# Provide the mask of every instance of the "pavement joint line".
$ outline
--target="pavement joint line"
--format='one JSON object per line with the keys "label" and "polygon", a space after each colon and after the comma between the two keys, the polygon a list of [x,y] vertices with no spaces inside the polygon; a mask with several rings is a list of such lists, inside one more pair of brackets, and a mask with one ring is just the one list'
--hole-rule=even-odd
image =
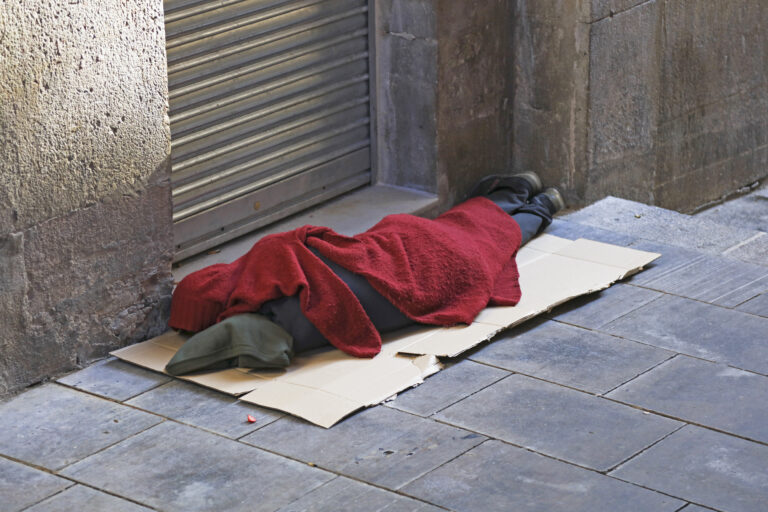
{"label": "pavement joint line", "polygon": [[687,503],[684,507],[677,510],[684,512],[686,507],[690,504],[701,506],[716,512],[725,512],[719,509],[715,509],[710,505],[705,505],[684,497],[678,496],[644,485],[609,474],[604,475],[615,480],[633,485],[666,496],[682,501]]}
{"label": "pavement joint line", "polygon": [[[171,417],[131,404],[108,397],[102,396],[90,391],[81,389],[68,384],[56,382],[54,384],[101,399],[161,418],[164,420],[169,421],[210,433],[232,440],[237,440],[240,438],[231,438],[200,426],[185,422],[176,418]],[[282,415],[274,420],[260,425],[250,432],[242,435],[241,437],[246,436],[276,421],[282,417]],[[172,381],[166,382],[152,389],[178,381],[183,382],[179,379],[174,378]],[[237,399],[240,402],[239,398],[233,396],[222,392],[218,392],[225,396]],[[139,394],[124,400],[127,401],[137,397],[144,393]],[[209,389],[193,383],[192,384],[203,389]]]}
{"label": "pavement joint line", "polygon": [[[717,300],[722,298],[728,295],[760,281],[766,281],[766,291],[768,291],[768,268],[766,268],[766,274],[754,280],[744,284],[712,300]],[[766,292],[764,291],[752,296],[738,304],[728,309],[733,309]]]}
{"label": "pavement joint line", "polygon": [[[688,419],[681,418],[626,402],[621,401],[611,397],[577,388],[532,375],[520,372],[512,372],[512,375],[516,374],[521,375],[536,380],[558,386],[624,406],[649,414],[655,415],[720,433],[721,434],[738,438],[761,445],[768,446],[768,442],[757,440],[696,422]],[[481,432],[477,432],[462,426],[456,425],[444,420],[429,417],[435,421],[474,432],[493,439],[498,439]],[[660,364],[666,362],[679,355],[686,355],[677,353]],[[509,378],[511,375],[503,378]],[[740,368],[732,367],[740,370]]]}
{"label": "pavement joint line", "polygon": [[[688,249],[697,252],[698,254],[688,261],[664,270],[660,271],[658,275],[651,279],[650,283],[655,282],[662,278],[666,277],[670,274],[684,268],[697,263],[712,255],[709,253],[702,252],[688,247],[678,246],[666,244],[679,249]],[[655,244],[662,243],[647,239],[640,239],[644,241]],[[728,258],[729,260],[736,261],[741,261],[734,258]],[[642,273],[642,271],[632,275],[638,275]],[[642,285],[633,284],[633,286],[640,286]],[[647,252],[653,252],[652,250]],[[660,253],[663,257],[663,253]]]}
{"label": "pavement joint line", "polygon": [[613,387],[607,391],[601,393],[597,396],[604,396],[625,385],[650,372],[676,358],[681,354],[673,352],[671,356],[634,376],[618,385]]}
{"label": "pavement joint line", "polygon": [[145,428],[126,437],[108,445],[84,457],[59,468],[54,474],[58,476],[64,476],[58,473],[70,467],[91,457],[101,453],[123,442],[142,434],[147,431],[162,424],[167,420],[160,417],[161,421]]}
{"label": "pavement joint line", "polygon": [[601,397],[612,402],[630,407],[650,414],[654,414],[662,417],[684,423],[732,437],[740,439],[760,445],[768,447],[768,442],[754,439],[735,433],[727,431],[691,420],[678,417],[662,412],[644,408],[640,406],[622,401],[609,397]]}
{"label": "pavement joint line", "polygon": [[[466,399],[509,377],[515,373],[505,369],[500,369],[507,372],[507,374],[487,385],[469,394],[463,396],[457,400],[439,409],[427,416],[422,416],[416,413],[413,413],[409,411],[405,411],[389,405],[385,403],[381,403],[389,408],[390,408],[399,410],[422,418],[431,419],[435,415],[452,406]],[[471,361],[477,364],[482,364],[475,361]],[[465,361],[470,359],[461,359]],[[489,365],[483,365],[485,366],[492,367]]]}
{"label": "pavement joint line", "polygon": [[[754,370],[742,368],[729,363],[704,358],[700,356],[683,352],[679,352],[644,341],[630,338],[613,333],[593,329],[559,320],[551,320],[566,325],[577,327],[601,334],[607,335],[627,341],[637,343],[654,348],[663,350],[674,353],[676,355],[681,355],[695,359],[715,364],[723,364],[736,369],[764,377],[768,377],[768,375]],[[765,318],[758,315],[751,315],[760,318]],[[494,366],[489,364],[488,364],[488,366]]]}
{"label": "pavement joint line", "polygon": [[[405,497],[417,499],[415,500],[444,509],[443,507],[427,501],[421,498],[411,496],[401,492],[400,488],[404,487],[413,481],[427,474],[433,470],[428,471],[401,485],[399,489],[392,489],[376,483],[367,481],[353,475],[342,473],[311,461],[305,461],[292,456],[282,454],[271,449],[262,447],[238,440],[234,441],[247,446],[299,463],[303,465],[313,467],[332,474],[336,477],[321,485],[313,489],[314,490],[319,488],[340,476],[354,481]],[[463,452],[461,455],[481,444],[481,443]],[[413,415],[421,419],[429,420],[431,419]],[[246,434],[241,437],[245,437],[250,434]],[[470,431],[467,428],[462,430]],[[442,467],[445,463],[438,466]],[[482,436],[487,438],[489,436]]]}
{"label": "pavement joint line", "polygon": [[335,477],[310,490],[299,497],[281,507],[282,508],[289,506],[315,491],[319,490],[340,478],[346,478],[384,491],[390,493],[394,493],[402,497],[407,498],[414,499],[414,501],[418,501],[425,504],[431,505],[443,510],[450,510],[440,506],[436,505],[421,498],[415,497],[386,488],[375,485],[363,480],[355,479],[342,475],[335,474],[337,475]]}
{"label": "pavement joint line", "polygon": [[57,472],[70,466],[71,464],[64,467],[56,471],[13,457],[0,452],[0,457],[4,458],[11,461],[34,469],[67,481],[72,484],[32,504],[26,506],[23,510],[30,508],[77,485],[81,485],[98,491],[107,494],[126,500],[153,510],[157,509],[136,500],[92,485],[81,481],[69,476],[60,474]]}
{"label": "pavement joint line", "polygon": [[[645,285],[641,284],[634,284],[633,286],[657,292],[663,295],[667,295],[693,301],[727,310],[733,310],[741,304],[731,307],[720,305],[700,299],[674,293],[650,287],[651,283],[646,283]],[[633,312],[661,298],[660,296],[654,299],[634,310]],[[754,315],[750,313],[739,311],[741,313],[759,317],[759,315]],[[610,320],[609,324],[615,320]],[[717,297],[714,301],[721,297]],[[748,301],[755,297],[751,297]]]}
{"label": "pavement joint line", "polygon": [[705,505],[688,500],[686,500],[687,502],[684,506],[676,511],[674,512],[685,512],[686,508],[691,505],[696,506],[698,506],[704,508],[709,511],[718,512],[727,512],[720,509],[716,509],[714,508],[710,505]]}
{"label": "pavement joint line", "polygon": [[682,501],[691,503],[689,500],[643,485],[627,480],[625,480],[589,467],[583,466],[542,453],[532,449],[517,445],[513,443],[503,440],[497,440],[503,443],[515,447],[520,448],[534,454],[581,469],[609,478],[660,494],[666,496]]}
{"label": "pavement joint line", "polygon": [[[291,456],[280,453],[271,449],[255,445],[240,440],[250,434],[245,434],[236,440],[229,438],[225,438],[245,445],[290,460],[297,462],[303,465],[309,465],[335,475],[338,477],[343,477],[352,480],[409,498],[414,498],[400,491],[400,488],[404,487],[415,480],[446,464],[449,460],[433,469],[423,473],[403,484],[397,489],[392,489],[376,483],[367,481],[353,475],[349,475],[329,468],[312,461],[307,461]],[[405,411],[396,410],[399,412],[411,415],[422,420],[431,421],[438,423],[443,423],[431,418],[427,418]],[[485,435],[481,434],[486,440],[466,450],[450,460],[454,460],[457,457],[466,453],[490,439],[495,439]],[[417,501],[436,506],[443,509],[445,508],[417,497]],[[446,425],[465,431],[480,434],[467,429],[448,424]],[[299,420],[306,422],[306,420],[299,418]],[[214,433],[215,435],[224,436]]]}
{"label": "pavement joint line", "polygon": [[[632,403],[624,402],[614,398],[569,386],[531,375],[519,372],[515,373],[537,380],[559,386],[625,406],[650,414],[656,415],[709,430],[762,445],[768,446],[768,442],[761,441],[706,425],[687,419],[676,417],[665,413],[642,407]],[[672,359],[678,355],[686,355],[677,353],[675,355],[660,364]],[[740,370],[740,368],[732,367]]]}
{"label": "pavement joint line", "polygon": [[51,382],[102,398],[120,403],[130,400],[148,392],[156,389],[169,383],[170,382],[159,382],[146,389],[128,397],[122,400],[114,399],[91,392],[66,383],[59,382],[59,380],[68,376],[84,370],[98,364],[105,364],[112,361],[120,362],[129,365],[134,368],[145,370],[154,374],[158,374],[166,376],[173,380],[177,380],[174,377],[161,372],[157,372],[120,359],[114,356],[108,356],[90,362],[83,367],[75,369],[51,379]]}
{"label": "pavement joint line", "polygon": [[[560,315],[551,316],[552,310],[551,310],[543,314],[541,314],[549,320],[585,329],[596,332],[602,332],[599,329],[634,312],[639,309],[661,299],[666,292],[662,292],[654,289],[645,288],[662,294],[657,297],[655,297],[647,302],[643,303],[628,311],[594,328],[590,328],[566,321],[559,320],[555,317]],[[618,281],[608,287],[608,288],[580,296],[581,297],[587,297],[594,294],[596,299],[598,298],[596,294],[609,289],[614,284],[622,284],[626,286],[633,286],[637,288],[644,288],[630,283],[625,283]],[[562,304],[568,304],[568,301]]]}
{"label": "pavement joint line", "polygon": [[615,470],[651,449],[654,446],[660,443],[675,433],[679,431],[689,424],[686,422],[682,422],[684,423],[677,428],[660,438],[633,454],[616,464],[610,468],[602,472],[607,475],[611,472]]}
{"label": "pavement joint line", "polygon": [[20,512],[22,512],[40,504],[45,501],[59,495],[73,487],[79,483],[73,482],[72,481],[72,485],[70,485],[53,493],[53,494],[46,496],[20,509]]}
{"label": "pavement joint line", "polygon": [[[146,508],[150,510],[157,511],[158,509],[128,496],[118,494],[114,492],[94,486],[90,484],[68,477],[61,475],[56,475],[62,478],[64,478],[78,485],[92,489],[104,494],[110,495]],[[63,490],[55,494],[45,498],[37,503],[37,504],[65,491]],[[74,485],[64,489],[67,490],[73,487]],[[26,510],[34,505],[32,505],[22,510]]]}
{"label": "pavement joint line", "polygon": [[[421,478],[443,467],[469,452],[491,440],[499,440],[488,436],[480,434],[486,439],[476,445],[458,454],[436,467],[417,476],[400,486],[401,489]],[[420,498],[419,501],[423,501],[431,505],[435,505]],[[410,497],[415,497],[404,493],[403,491],[402,495]],[[463,429],[461,430],[469,431],[469,429]],[[441,506],[440,508],[446,508]]]}
{"label": "pavement joint line", "polygon": [[[219,433],[207,430],[194,425],[187,424],[175,419],[152,413],[151,414],[158,416],[164,420],[143,430],[125,438],[86,457],[61,468],[60,471],[75,464],[104,451],[111,447],[133,438],[151,429],[160,425],[165,421],[168,421],[212,435],[228,441],[239,443],[249,447],[273,454],[280,457],[298,462],[304,465],[309,465],[307,462],[275,452],[271,450],[240,441],[240,438],[236,439],[231,438]],[[347,476],[331,470],[327,470],[319,465],[314,465],[319,469],[332,473],[338,476]],[[254,432],[251,432],[240,437],[244,437]],[[134,407],[136,410],[144,411],[141,409]],[[63,476],[55,473],[58,476]]]}
{"label": "pavement joint line", "polygon": [[[721,252],[720,254],[725,255],[745,245],[766,235],[765,232],[760,231],[751,237],[728,248]],[[730,258],[733,259],[735,258]]]}
{"label": "pavement joint line", "polygon": [[[133,404],[129,404],[119,400],[103,396],[90,391],[81,389],[68,384],[54,382],[54,384],[104,400],[161,418],[164,420],[169,421],[193,428],[231,440],[236,441],[278,420],[287,414],[276,409],[270,409],[284,414],[267,423],[261,424],[250,432],[244,434],[238,438],[232,438],[201,426],[188,423],[172,417],[166,416],[156,412],[145,409]],[[172,377],[172,380],[161,384],[151,389],[154,389],[175,382],[186,382]],[[236,399],[237,402],[241,402],[238,397],[219,391],[224,396]],[[189,383],[194,386],[203,389],[210,389],[195,383]],[[143,393],[125,399],[125,401],[131,400],[143,394]],[[148,389],[146,392],[152,391]]]}

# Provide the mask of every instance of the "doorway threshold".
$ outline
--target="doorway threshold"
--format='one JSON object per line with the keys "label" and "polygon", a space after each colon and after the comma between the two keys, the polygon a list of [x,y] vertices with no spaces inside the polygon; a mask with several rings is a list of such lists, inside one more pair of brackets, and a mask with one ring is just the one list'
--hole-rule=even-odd
{"label": "doorway threshold", "polygon": [[230,263],[248,251],[256,241],[267,235],[291,230],[309,224],[329,227],[340,234],[349,236],[365,231],[387,215],[396,213],[425,214],[438,205],[438,199],[435,195],[407,188],[385,185],[373,185],[349,193],[316,207],[290,217],[223,244],[198,255],[185,259],[173,265],[174,281],[178,282],[190,273],[216,263]]}

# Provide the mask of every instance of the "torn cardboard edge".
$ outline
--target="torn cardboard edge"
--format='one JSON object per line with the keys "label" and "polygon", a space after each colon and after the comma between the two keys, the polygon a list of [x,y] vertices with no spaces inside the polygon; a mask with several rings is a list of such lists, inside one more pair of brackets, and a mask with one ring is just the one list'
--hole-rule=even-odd
{"label": "torn cardboard edge", "polygon": [[[523,293],[521,301],[514,307],[488,307],[468,326],[440,327],[415,326],[383,337],[382,352],[370,359],[356,358],[331,347],[296,357],[286,370],[250,370],[238,368],[186,376],[179,378],[239,397],[244,401],[286,412],[327,428],[359,409],[377,404],[406,389],[422,383],[424,379],[443,368],[438,357],[454,357],[503,331],[578,296],[605,289],[615,282],[637,272],[661,255],[584,239],[573,241],[549,235],[540,235],[518,251],[517,261]],[[160,372],[188,337],[170,330],[161,336],[112,352],[119,359]]]}

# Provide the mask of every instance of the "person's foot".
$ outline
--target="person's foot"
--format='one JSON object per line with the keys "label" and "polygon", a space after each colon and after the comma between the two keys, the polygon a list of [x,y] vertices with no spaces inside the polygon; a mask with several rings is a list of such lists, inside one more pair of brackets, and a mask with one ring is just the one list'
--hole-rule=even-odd
{"label": "person's foot", "polygon": [[534,196],[531,201],[545,206],[551,215],[553,215],[561,210],[565,208],[566,204],[562,195],[558,189],[554,187],[549,187],[540,193]]}
{"label": "person's foot", "polygon": [[525,171],[527,172],[518,173],[511,175],[492,175],[484,177],[475,185],[467,197],[469,198],[489,194],[495,190],[502,188],[509,188],[516,189],[522,186],[528,191],[528,197],[533,197],[541,191],[542,187],[542,183],[538,175],[532,171]]}

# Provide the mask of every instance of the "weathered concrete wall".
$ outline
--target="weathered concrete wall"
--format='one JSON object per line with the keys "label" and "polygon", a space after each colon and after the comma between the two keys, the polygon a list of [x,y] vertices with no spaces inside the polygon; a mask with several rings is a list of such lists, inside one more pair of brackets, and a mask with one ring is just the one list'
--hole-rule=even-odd
{"label": "weathered concrete wall", "polygon": [[438,36],[438,85],[437,108],[438,155],[437,165],[438,189],[444,204],[451,205],[461,200],[476,181],[489,173],[504,173],[509,169],[511,150],[512,74],[511,31],[513,11],[511,0],[486,0],[482,2],[437,2]]}
{"label": "weathered concrete wall", "polygon": [[512,0],[494,0],[483,2],[441,2],[437,0],[383,0],[376,3],[376,54],[378,130],[378,181],[438,193],[441,201],[438,209],[444,209],[462,197],[476,180],[490,172],[503,172],[508,168],[511,151],[511,49]]}
{"label": "weathered concrete wall", "polygon": [[643,3],[612,17],[601,19],[592,25],[591,56],[590,138],[591,160],[587,200],[597,199],[602,192],[682,210],[688,210],[768,175],[768,3],[760,0],[741,0],[736,2],[659,0]]}
{"label": "weathered concrete wall", "polygon": [[0,394],[14,390],[163,330],[171,285],[170,265],[172,250],[169,177],[170,136],[167,119],[167,84],[161,0],[80,2],[60,2],[53,0],[22,0],[0,4],[0,154],[0,334]]}
{"label": "weathered concrete wall", "polygon": [[715,0],[606,0],[546,1],[516,0],[515,41],[514,165],[538,170],[547,181],[558,182],[566,189],[572,205],[594,201],[608,194],[687,211],[768,175],[768,3],[761,0],[722,2]]}
{"label": "weathered concrete wall", "polygon": [[513,143],[512,161],[514,169],[529,169],[538,172],[545,183],[560,186],[571,204],[584,196],[584,176],[587,164],[586,151],[586,136],[589,60],[589,2],[585,0],[515,0],[514,5],[513,28],[514,76],[513,125],[511,136]]}

